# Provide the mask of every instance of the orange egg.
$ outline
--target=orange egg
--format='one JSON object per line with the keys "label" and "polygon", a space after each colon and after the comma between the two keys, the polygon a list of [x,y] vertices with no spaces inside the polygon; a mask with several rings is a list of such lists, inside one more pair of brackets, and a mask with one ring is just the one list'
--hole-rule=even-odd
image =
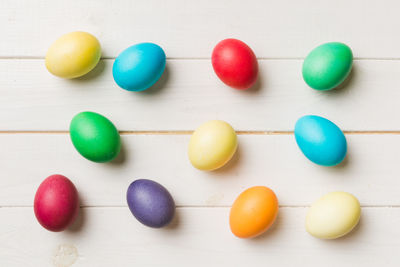
{"label": "orange egg", "polygon": [[255,186],[246,190],[240,194],[233,204],[230,213],[230,227],[233,234],[241,238],[251,238],[259,235],[266,231],[273,223],[277,216],[279,207],[278,204],[278,200],[274,192],[270,189],[264,186]]}

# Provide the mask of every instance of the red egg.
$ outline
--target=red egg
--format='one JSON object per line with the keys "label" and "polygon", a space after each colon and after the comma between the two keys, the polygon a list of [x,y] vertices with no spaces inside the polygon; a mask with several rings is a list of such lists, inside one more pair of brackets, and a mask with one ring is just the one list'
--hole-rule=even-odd
{"label": "red egg", "polygon": [[241,89],[241,90],[250,88],[256,82],[258,73],[258,65],[256,57],[254,53],[248,45],[241,41],[236,39],[225,39],[217,44],[212,53],[212,65],[217,76],[227,85],[236,89]]}
{"label": "red egg", "polygon": [[72,182],[64,176],[60,175],[52,175],[45,179],[40,185],[36,193],[34,203],[34,210],[36,218],[42,226],[48,230],[56,232],[62,231],[70,225],[74,221],[77,216],[79,208],[79,199],[77,190]]}

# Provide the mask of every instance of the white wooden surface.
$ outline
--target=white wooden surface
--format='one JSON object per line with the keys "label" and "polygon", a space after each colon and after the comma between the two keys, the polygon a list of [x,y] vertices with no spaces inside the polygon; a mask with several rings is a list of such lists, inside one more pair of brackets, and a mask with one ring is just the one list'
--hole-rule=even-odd
{"label": "white wooden surface", "polygon": [[[400,118],[400,45],[398,12],[400,4],[397,0],[336,0],[265,1],[211,0],[196,1],[178,0],[110,0],[106,1],[78,0],[1,0],[0,5],[0,189],[0,266],[55,266],[59,267],[78,266],[267,266],[400,266],[400,193]],[[304,217],[309,204],[323,194],[335,190],[344,190],[357,195],[363,207],[360,225],[347,237],[332,241],[322,241],[309,236],[304,230]],[[326,116],[345,129],[350,152],[344,163],[335,168],[324,168],[310,163],[297,148],[292,132],[295,121],[301,116],[310,113]],[[70,81],[54,78],[45,69],[43,59],[49,44],[62,34],[74,30],[86,30],[96,35],[102,44],[104,57],[95,70],[83,78]],[[62,233],[52,233],[41,228],[34,217],[32,206],[35,190],[44,178],[53,173],[61,173],[71,178],[79,190],[82,204],[79,219],[72,228]],[[122,132],[123,152],[115,162],[104,164],[95,164],[84,159],[72,148],[67,131],[71,117],[82,110],[97,111],[109,117]],[[119,89],[112,80],[111,69],[113,58],[128,45],[144,41],[152,41],[162,45],[168,57],[167,71],[156,85],[147,92],[133,93]],[[280,200],[281,210],[274,228],[255,240],[239,240],[230,233],[228,223],[229,206],[242,190],[253,185],[265,185],[274,189]],[[217,172],[201,172],[193,168],[187,160],[186,151],[190,133],[196,126],[209,119],[224,119],[240,131],[238,153],[227,166]],[[302,58],[317,44],[328,41],[342,41],[351,46],[356,58],[352,75],[341,89],[330,92],[317,92],[306,87],[301,76]],[[227,37],[241,38],[252,47],[259,59],[261,80],[255,88],[247,93],[226,88],[214,75],[210,62],[211,49],[220,40]],[[178,205],[176,219],[169,228],[156,230],[143,227],[132,217],[125,203],[126,188],[135,178],[149,178],[159,181],[171,191]]]}
{"label": "white wooden surface", "polygon": [[178,206],[230,206],[237,195],[246,188],[256,185],[266,185],[276,191],[282,206],[301,206],[308,205],[324,193],[336,190],[342,190],[351,192],[358,196],[362,204],[367,206],[400,205],[399,191],[397,187],[399,180],[397,165],[400,146],[400,135],[348,135],[349,150],[347,158],[341,165],[331,168],[326,168],[313,164],[305,158],[297,147],[293,135],[240,135],[238,152],[229,164],[222,169],[212,172],[203,172],[193,168],[187,157],[187,145],[190,135],[122,135],[123,152],[116,161],[105,164],[94,163],[83,159],[75,150],[67,134],[0,134],[0,162],[8,163],[2,166],[2,172],[12,174],[12,179],[0,179],[0,186],[3,190],[0,195],[0,203],[9,206],[31,206],[36,188],[43,178],[52,173],[61,173],[72,179],[80,191],[83,206],[126,206],[125,193],[127,188],[134,179],[145,178],[155,179],[167,187],[174,196]]}
{"label": "white wooden surface", "polygon": [[400,114],[400,78],[400,61],[382,60],[360,60],[355,61],[351,79],[339,90],[327,92],[312,91],[304,82],[301,75],[302,60],[260,60],[260,84],[249,91],[233,90],[223,85],[213,72],[210,60],[167,60],[167,71],[158,83],[148,91],[133,93],[120,89],[112,79],[112,60],[103,60],[96,71],[79,80],[65,80],[54,77],[45,69],[43,60],[0,60],[0,74],[2,78],[0,105],[0,130],[68,130],[70,120],[77,113],[83,110],[90,110],[99,112],[110,118],[120,130],[191,130],[209,119],[223,119],[232,124],[236,130],[279,131],[287,131],[292,130],[297,119],[304,114],[318,114],[333,120],[345,130],[400,130],[399,118],[394,114]]}
{"label": "white wooden surface", "polygon": [[303,220],[307,209],[302,207],[281,209],[275,225],[264,235],[252,240],[239,240],[231,234],[228,224],[229,208],[178,208],[176,220],[168,228],[161,230],[148,229],[133,219],[126,208],[81,208],[82,217],[73,228],[66,232],[55,234],[39,229],[30,208],[5,208],[0,210],[4,225],[9,226],[0,228],[1,247],[0,254],[3,266],[63,266],[75,259],[73,266],[173,266],[266,266],[325,266],[330,267],[343,266],[347,267],[360,266],[398,266],[400,259],[398,251],[400,230],[400,209],[364,208],[360,225],[348,236],[333,242],[315,239],[304,231]]}
{"label": "white wooden surface", "polygon": [[354,50],[355,56],[365,58],[400,58],[400,43],[396,30],[400,27],[398,16],[398,0],[368,0],[368,4],[363,0],[339,0],[335,1],[325,0],[304,0],[300,1],[282,0],[271,0],[267,1],[257,0],[206,0],[198,1],[176,0],[109,0],[105,1],[87,0],[80,1],[48,0],[1,0],[1,17],[5,23],[0,25],[3,36],[0,48],[0,55],[7,57],[39,57],[44,55],[50,43],[58,36],[73,29],[80,29],[90,31],[100,38],[106,57],[115,57],[121,50],[134,43],[146,40],[156,42],[164,47],[168,56],[175,58],[209,58],[212,48],[219,40],[231,35],[247,41],[259,57],[274,58],[303,57],[314,45],[331,40],[338,40],[348,43]]}

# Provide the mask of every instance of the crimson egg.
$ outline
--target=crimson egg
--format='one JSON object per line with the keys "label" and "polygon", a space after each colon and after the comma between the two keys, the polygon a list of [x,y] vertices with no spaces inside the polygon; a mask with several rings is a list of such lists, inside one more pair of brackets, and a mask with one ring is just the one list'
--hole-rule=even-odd
{"label": "crimson egg", "polygon": [[36,193],[34,201],[34,213],[39,223],[45,228],[50,231],[58,232],[63,230],[69,226],[76,218],[79,210],[79,199],[77,190],[72,182],[66,177],[62,175],[51,175],[41,183]]}

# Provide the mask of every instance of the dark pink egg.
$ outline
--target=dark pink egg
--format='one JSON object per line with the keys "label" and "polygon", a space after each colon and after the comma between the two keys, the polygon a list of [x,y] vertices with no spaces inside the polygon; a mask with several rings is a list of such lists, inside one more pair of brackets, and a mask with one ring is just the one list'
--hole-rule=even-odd
{"label": "dark pink egg", "polygon": [[70,225],[76,219],[79,209],[79,199],[77,190],[74,185],[69,179],[62,175],[51,175],[41,183],[36,193],[34,201],[34,209],[35,215],[40,224],[48,230],[56,232],[62,231]]}
{"label": "dark pink egg", "polygon": [[236,89],[248,89],[256,82],[258,74],[258,63],[255,55],[251,48],[242,41],[235,39],[225,39],[217,44],[212,53],[212,65],[215,72],[220,79],[227,85]]}

